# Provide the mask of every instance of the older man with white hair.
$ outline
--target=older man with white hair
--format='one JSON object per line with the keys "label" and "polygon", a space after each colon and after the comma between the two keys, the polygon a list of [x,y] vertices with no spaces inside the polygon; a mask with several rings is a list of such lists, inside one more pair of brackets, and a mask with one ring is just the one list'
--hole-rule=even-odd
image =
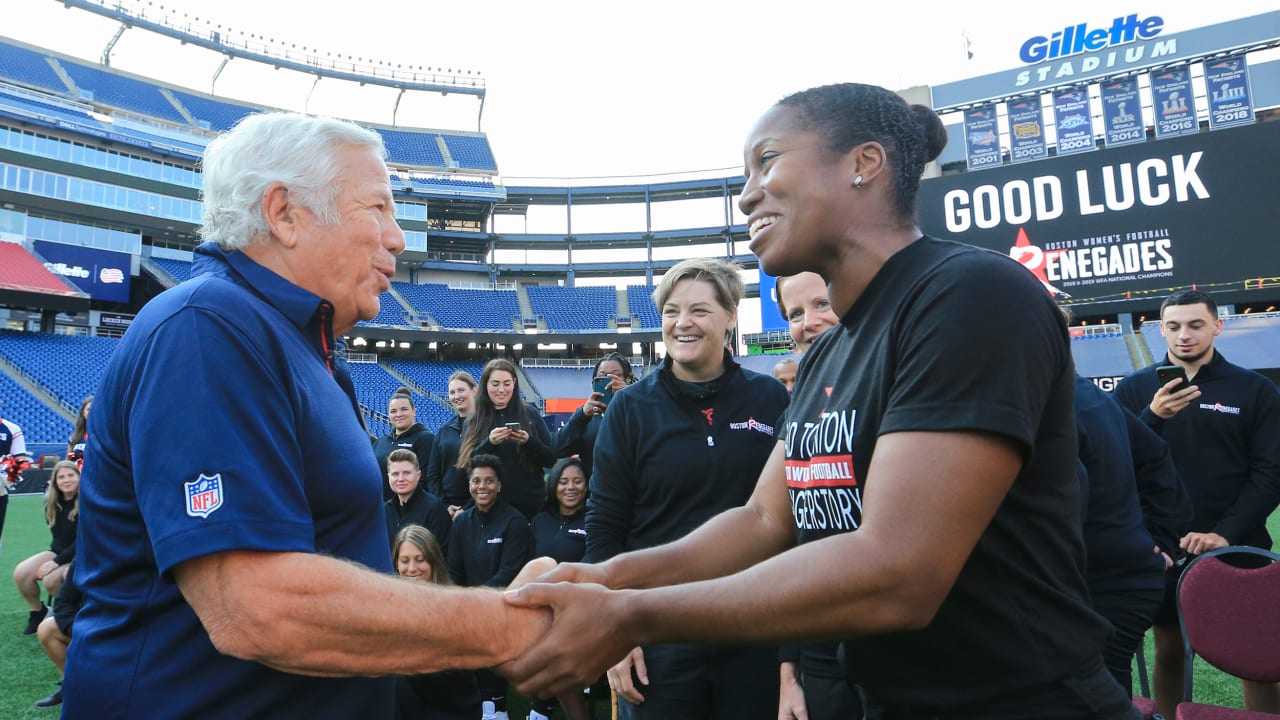
{"label": "older man with white hair", "polygon": [[247,118],[209,145],[204,162],[204,234],[191,280],[160,295],[141,311],[105,371],[93,413],[83,487],[77,576],[86,596],[66,666],[64,718],[184,717],[390,718],[392,675],[494,665],[512,658],[546,628],[546,614],[505,605],[497,591],[448,589],[399,582],[391,573],[382,508],[380,474],[354,398],[335,379],[334,340],[361,320],[375,317],[403,246],[380,137],[349,122],[268,113]]}

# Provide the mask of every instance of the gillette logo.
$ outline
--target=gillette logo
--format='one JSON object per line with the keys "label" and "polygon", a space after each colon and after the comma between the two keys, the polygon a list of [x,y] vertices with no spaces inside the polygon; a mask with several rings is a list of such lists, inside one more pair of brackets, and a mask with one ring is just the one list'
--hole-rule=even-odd
{"label": "gillette logo", "polygon": [[1137,13],[1115,18],[1109,28],[1089,29],[1086,23],[1066,27],[1048,36],[1034,36],[1025,41],[1018,52],[1022,62],[1031,64],[1103,49],[1109,47],[1153,38],[1163,30],[1163,19],[1158,16],[1152,16],[1139,20]]}

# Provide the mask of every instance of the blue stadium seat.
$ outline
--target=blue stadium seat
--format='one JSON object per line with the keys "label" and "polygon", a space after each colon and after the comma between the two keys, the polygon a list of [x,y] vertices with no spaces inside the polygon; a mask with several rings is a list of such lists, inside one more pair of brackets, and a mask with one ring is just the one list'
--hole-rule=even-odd
{"label": "blue stadium seat", "polygon": [[17,424],[23,431],[24,438],[29,447],[32,443],[61,443],[63,448],[73,429],[72,424],[4,373],[0,373],[0,397],[3,401],[0,405],[0,416]]}
{"label": "blue stadium seat", "polygon": [[1080,375],[1088,377],[1126,376],[1134,370],[1133,363],[1129,355],[1124,336],[1118,333],[1105,335],[1090,335],[1071,339],[1071,348],[1077,371]]}
{"label": "blue stadium seat", "polygon": [[610,330],[610,321],[617,317],[617,291],[611,287],[572,287],[530,285],[526,287],[531,307],[535,314],[544,317],[549,330],[559,331]]}
{"label": "blue stadium seat", "polygon": [[0,355],[71,407],[78,407],[83,398],[94,393],[99,379],[119,341],[111,338],[0,330]]}
{"label": "blue stadium seat", "polygon": [[66,85],[49,64],[45,54],[6,43],[0,42],[0,77],[18,84],[35,87],[58,93],[67,93],[68,89]]}
{"label": "blue stadium seat", "polygon": [[357,324],[361,326],[385,326],[410,327],[406,320],[406,314],[404,309],[392,293],[384,292],[380,297],[380,309],[376,317],[369,321],[361,321]]}
{"label": "blue stadium seat", "polygon": [[202,97],[172,89],[171,93],[193,117],[207,122],[211,130],[222,131],[230,129],[244,117],[255,112],[252,108],[231,103]]}
{"label": "blue stadium seat", "polygon": [[58,62],[81,90],[91,91],[95,102],[184,125],[189,124],[177,109],[161,94],[157,85],[93,67],[63,60]]}
{"label": "blue stadium seat", "polygon": [[151,261],[174,277],[179,283],[184,282],[190,278],[191,274],[192,262],[166,258],[156,257],[152,256]]}
{"label": "blue stadium seat", "polygon": [[488,142],[486,138],[478,136],[469,136],[442,134],[443,139],[453,160],[462,168],[497,172],[497,166]]}
{"label": "blue stadium seat", "polygon": [[444,328],[457,329],[491,330],[510,332],[514,330],[514,322],[522,316],[515,290],[452,289],[445,285],[437,284],[416,285],[403,282],[393,282],[394,287],[415,309],[421,316],[432,315]]}
{"label": "blue stadium seat", "polygon": [[390,162],[416,166],[441,168],[445,167],[445,161],[437,143],[438,133],[430,132],[374,128],[383,138]]}
{"label": "blue stadium seat", "polygon": [[[649,330],[661,328],[661,319],[659,311],[654,305],[652,299],[653,287],[645,285],[630,285],[627,289],[629,311],[633,319],[633,327],[638,327]],[[634,324],[639,320],[639,325]]]}

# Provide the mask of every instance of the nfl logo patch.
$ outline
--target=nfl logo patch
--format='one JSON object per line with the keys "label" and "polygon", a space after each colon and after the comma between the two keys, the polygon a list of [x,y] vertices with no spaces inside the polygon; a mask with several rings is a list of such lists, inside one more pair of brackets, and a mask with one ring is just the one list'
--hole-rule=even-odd
{"label": "nfl logo patch", "polygon": [[206,518],[213,512],[222,506],[224,497],[220,473],[210,476],[202,474],[194,481],[184,483],[186,506],[188,516]]}

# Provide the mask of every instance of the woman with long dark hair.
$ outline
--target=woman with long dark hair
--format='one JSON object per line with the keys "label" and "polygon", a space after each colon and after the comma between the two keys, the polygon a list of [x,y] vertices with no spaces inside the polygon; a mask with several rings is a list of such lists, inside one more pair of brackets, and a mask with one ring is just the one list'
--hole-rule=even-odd
{"label": "woman with long dark hair", "polygon": [[450,375],[447,385],[447,397],[456,414],[440,428],[429,459],[426,465],[426,489],[442,498],[452,518],[471,504],[466,468],[457,466],[457,460],[467,419],[474,412],[477,383],[470,373],[459,369]]}
{"label": "woman with long dark hair", "polygon": [[66,459],[76,462],[78,467],[83,468],[84,450],[88,441],[87,423],[94,396],[88,395],[82,402],[78,412],[76,422],[72,433],[68,441]]}
{"label": "woman with long dark hair", "polygon": [[545,488],[542,471],[555,462],[550,433],[542,416],[521,399],[517,369],[509,360],[498,358],[490,361],[485,365],[480,382],[480,391],[476,396],[474,413],[467,423],[455,464],[455,468],[467,468],[474,454],[493,454],[501,460],[505,499],[529,520],[543,508]]}

